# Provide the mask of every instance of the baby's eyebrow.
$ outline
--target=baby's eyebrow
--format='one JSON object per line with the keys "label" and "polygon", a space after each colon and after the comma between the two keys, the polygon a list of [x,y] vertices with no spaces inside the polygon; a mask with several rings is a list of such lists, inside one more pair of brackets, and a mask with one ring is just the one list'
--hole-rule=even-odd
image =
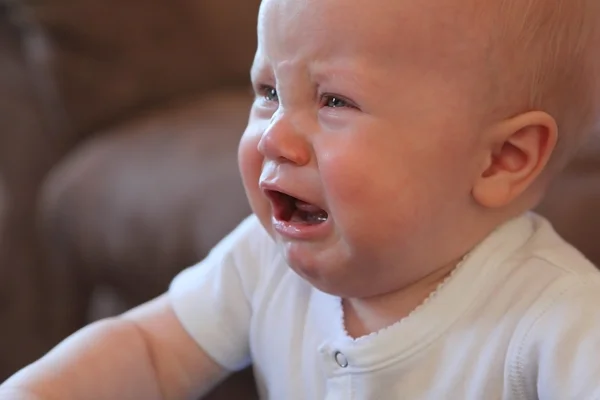
{"label": "baby's eyebrow", "polygon": [[258,48],[255,54],[252,64],[250,68],[250,76],[252,80],[256,79],[265,75],[268,74],[272,76],[274,72],[271,69],[270,64],[268,59],[260,48]]}
{"label": "baby's eyebrow", "polygon": [[362,90],[366,87],[376,88],[382,85],[382,78],[386,75],[379,72],[377,67],[373,67],[369,65],[360,63],[337,63],[333,64],[317,63],[311,68],[310,75],[311,81],[318,84],[339,83],[352,87],[358,90]]}
{"label": "baby's eyebrow", "polygon": [[335,79],[342,79],[347,80],[356,78],[356,69],[349,65],[348,64],[319,62],[314,62],[310,67],[310,72],[311,80],[316,81],[325,81]]}
{"label": "baby's eyebrow", "polygon": [[274,80],[273,71],[269,68],[267,64],[261,61],[259,62],[255,62],[250,69],[250,77],[252,81],[261,80],[270,80],[268,81]]}

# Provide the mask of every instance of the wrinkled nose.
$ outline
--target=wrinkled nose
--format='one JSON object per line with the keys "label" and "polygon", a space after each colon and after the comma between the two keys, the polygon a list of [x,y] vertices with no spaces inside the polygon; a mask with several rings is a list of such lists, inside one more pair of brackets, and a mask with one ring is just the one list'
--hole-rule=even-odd
{"label": "wrinkled nose", "polygon": [[267,128],[262,135],[258,145],[258,150],[266,159],[280,163],[290,163],[301,166],[309,163],[311,158],[311,147],[307,139],[306,135],[302,133],[297,124],[295,124],[282,112],[278,112],[273,117]]}

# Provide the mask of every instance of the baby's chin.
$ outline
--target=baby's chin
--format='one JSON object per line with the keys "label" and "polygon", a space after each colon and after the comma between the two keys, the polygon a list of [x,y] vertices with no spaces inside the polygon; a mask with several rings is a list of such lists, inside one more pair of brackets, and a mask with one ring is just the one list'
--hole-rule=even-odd
{"label": "baby's chin", "polygon": [[299,277],[318,290],[331,295],[343,298],[358,298],[369,297],[372,295],[365,284],[365,277],[361,277],[357,266],[352,266],[351,262],[343,262],[341,255],[336,257],[334,254],[325,254],[316,252],[302,257],[299,253],[298,249],[290,249],[289,244],[285,244],[279,243],[280,249],[287,264]]}
{"label": "baby's chin", "polygon": [[312,271],[308,272],[304,270],[290,266],[291,269],[303,280],[318,291],[337,297],[345,299],[348,298],[353,298],[362,297],[360,294],[346,287],[342,280],[340,279],[332,273],[321,273],[317,275]]}

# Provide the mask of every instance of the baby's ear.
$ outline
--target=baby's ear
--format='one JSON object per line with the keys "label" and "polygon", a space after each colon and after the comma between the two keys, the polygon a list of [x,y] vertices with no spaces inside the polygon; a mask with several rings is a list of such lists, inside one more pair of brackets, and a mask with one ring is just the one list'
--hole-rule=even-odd
{"label": "baby's ear", "polygon": [[554,118],[544,112],[534,111],[525,113],[499,123],[491,127],[485,136],[485,142],[486,160],[476,181],[472,193],[474,198],[480,205],[490,208],[500,208],[509,204],[529,188],[546,166],[557,143],[558,128]]}

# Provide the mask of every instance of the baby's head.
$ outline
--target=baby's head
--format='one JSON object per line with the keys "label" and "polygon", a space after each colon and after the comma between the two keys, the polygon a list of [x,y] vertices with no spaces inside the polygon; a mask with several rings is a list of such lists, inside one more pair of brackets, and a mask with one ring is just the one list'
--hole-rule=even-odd
{"label": "baby's head", "polygon": [[547,180],[598,120],[598,60],[589,46],[597,44],[594,19],[598,18],[598,0],[433,0],[423,1],[383,0],[263,0],[258,27],[259,44],[251,74],[257,97],[240,148],[240,166],[250,202],[261,222],[279,244],[290,266],[318,288],[345,297],[369,297],[397,290],[433,272],[451,266],[499,224],[537,203]]}

